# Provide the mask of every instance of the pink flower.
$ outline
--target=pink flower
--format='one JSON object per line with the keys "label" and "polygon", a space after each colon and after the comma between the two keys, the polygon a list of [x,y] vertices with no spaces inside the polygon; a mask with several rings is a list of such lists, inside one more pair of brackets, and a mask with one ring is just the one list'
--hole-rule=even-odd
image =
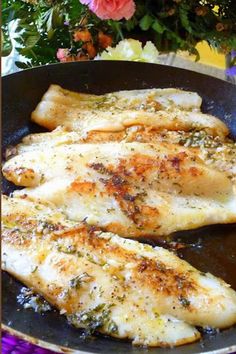
{"label": "pink flower", "polygon": [[110,19],[115,20],[119,20],[123,18],[127,19],[126,20],[130,19],[133,15],[135,11],[135,4],[133,0],[80,0],[81,3],[89,6],[89,9],[95,13],[100,19],[105,20]]}
{"label": "pink flower", "polygon": [[67,48],[59,48],[57,51],[56,55],[58,60],[61,62],[63,62],[67,61],[67,57],[68,59],[70,52],[69,54],[69,49]]}

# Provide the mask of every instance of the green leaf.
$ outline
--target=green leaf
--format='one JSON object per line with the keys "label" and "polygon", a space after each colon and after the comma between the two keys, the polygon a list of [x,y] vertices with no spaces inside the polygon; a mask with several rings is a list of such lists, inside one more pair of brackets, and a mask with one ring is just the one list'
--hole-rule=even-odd
{"label": "green leaf", "polygon": [[53,16],[53,8],[51,9],[50,10],[46,24],[46,27],[49,39],[53,36],[54,31],[53,30],[53,22],[52,24]]}
{"label": "green leaf", "polygon": [[118,21],[108,20],[108,23],[111,27],[116,35],[116,40],[118,41],[125,38],[124,37],[122,30],[121,25],[122,24]]}
{"label": "green leaf", "polygon": [[48,31],[47,35],[48,33],[48,38],[49,40],[52,39],[53,35],[54,37],[55,30],[52,28]]}
{"label": "green leaf", "polygon": [[189,14],[188,10],[190,9],[189,6],[184,3],[179,7],[179,13],[182,26],[190,33],[192,33],[192,29],[191,24],[189,20]]}
{"label": "green leaf", "polygon": [[38,24],[40,28],[43,28],[44,25],[48,26],[48,18],[49,20],[51,13],[52,15],[53,8],[52,8],[48,9],[48,10],[44,12],[45,11],[40,11],[39,17],[38,20]]}
{"label": "green leaf", "polygon": [[165,27],[160,21],[156,20],[155,21],[152,26],[152,27],[156,32],[160,34],[164,33],[165,29]]}
{"label": "green leaf", "polygon": [[12,45],[8,32],[6,32],[4,33],[1,29],[1,54],[3,57],[7,56],[11,53],[12,49]]}
{"label": "green leaf", "polygon": [[195,62],[199,61],[200,59],[200,54],[198,50],[194,47],[193,47],[189,49],[190,53],[194,55],[195,55]]}
{"label": "green leaf", "polygon": [[64,0],[63,2],[65,6],[66,14],[66,20],[70,22],[70,24],[75,24],[79,23],[81,16],[87,9],[85,9],[85,6],[81,4],[79,0]]}
{"label": "green leaf", "polygon": [[1,51],[1,55],[4,57],[8,56],[8,54],[9,56],[12,50],[12,47],[10,43],[3,43],[2,46]]}
{"label": "green leaf", "polygon": [[23,69],[27,69],[31,67],[32,67],[28,61],[27,63],[16,61],[15,64],[18,68]]}
{"label": "green leaf", "polygon": [[139,23],[140,28],[144,31],[147,31],[151,26],[153,22],[153,17],[151,15],[147,14],[143,17],[142,18]]}
{"label": "green leaf", "polygon": [[38,34],[34,35],[32,35],[27,38],[25,42],[25,47],[27,48],[31,48],[35,46],[38,41],[40,37],[40,35]]}
{"label": "green leaf", "polygon": [[125,27],[127,31],[132,31],[134,29],[138,22],[136,18],[133,16],[131,19],[126,21],[125,23]]}
{"label": "green leaf", "polygon": [[60,27],[64,25],[64,9],[62,8],[58,5],[56,5],[55,7],[54,5],[52,19],[53,28],[56,29],[54,28]]}

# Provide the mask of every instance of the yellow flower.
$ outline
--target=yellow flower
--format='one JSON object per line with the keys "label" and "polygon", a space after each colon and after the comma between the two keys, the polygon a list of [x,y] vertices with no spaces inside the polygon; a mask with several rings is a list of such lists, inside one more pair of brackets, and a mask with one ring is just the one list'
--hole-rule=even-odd
{"label": "yellow flower", "polygon": [[100,58],[104,60],[125,60],[132,61],[145,62],[158,63],[158,54],[159,54],[157,49],[152,42],[148,41],[142,49],[142,44],[140,41],[132,39],[124,39],[117,44],[116,47],[109,47],[104,51],[101,54]]}

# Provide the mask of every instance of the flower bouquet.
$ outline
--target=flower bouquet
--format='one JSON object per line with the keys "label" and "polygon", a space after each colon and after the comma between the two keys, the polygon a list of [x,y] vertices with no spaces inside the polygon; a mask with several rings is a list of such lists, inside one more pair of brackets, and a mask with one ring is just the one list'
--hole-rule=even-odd
{"label": "flower bouquet", "polygon": [[[16,50],[25,58],[26,62],[16,62],[17,67],[23,68],[57,62],[88,60],[95,58],[103,52],[102,57],[107,58],[105,55],[119,57],[119,50],[127,50],[131,45],[133,51],[138,50],[144,61],[155,53],[156,48],[161,52],[174,52],[178,50],[186,50],[199,57],[198,53],[195,47],[199,41],[206,40],[209,45],[226,54],[236,48],[236,0],[230,0],[24,0],[2,0],[2,37],[3,41],[2,54],[6,55],[10,53],[12,45],[10,40],[13,35],[17,43]],[[140,49],[140,43],[136,49],[134,42],[126,42],[119,46],[117,50],[112,52],[110,48],[115,46],[123,38],[139,38],[144,45],[148,40],[148,46]],[[18,22],[14,33],[9,35],[9,25],[13,20]]]}

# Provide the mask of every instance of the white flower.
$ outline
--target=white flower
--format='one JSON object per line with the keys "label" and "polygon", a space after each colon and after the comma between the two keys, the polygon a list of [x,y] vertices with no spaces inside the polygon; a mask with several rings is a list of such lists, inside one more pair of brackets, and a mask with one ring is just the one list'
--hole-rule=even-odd
{"label": "white flower", "polygon": [[158,58],[159,54],[157,49],[152,42],[148,41],[142,49],[142,44],[140,41],[132,39],[124,39],[117,44],[116,47],[109,47],[101,53],[101,55],[96,57],[96,59],[111,60],[123,60],[143,62],[157,63],[159,62]]}

